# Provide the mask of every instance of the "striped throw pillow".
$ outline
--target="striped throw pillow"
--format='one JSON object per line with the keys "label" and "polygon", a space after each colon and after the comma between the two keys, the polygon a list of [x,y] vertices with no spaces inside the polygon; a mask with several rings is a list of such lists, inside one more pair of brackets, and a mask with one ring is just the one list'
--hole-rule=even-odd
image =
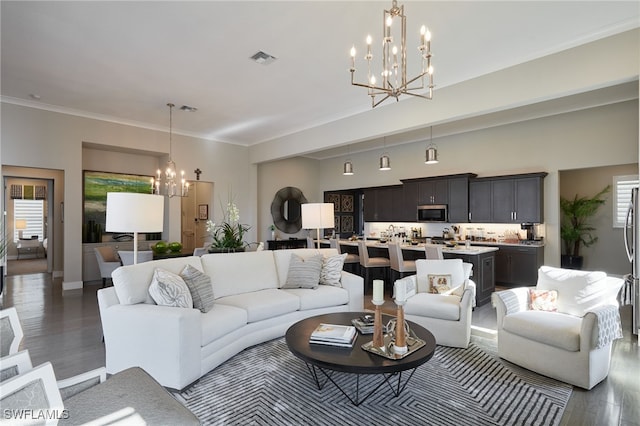
{"label": "striped throw pillow", "polygon": [[342,287],[341,282],[341,274],[345,260],[347,256],[347,252],[342,254],[326,257],[323,258],[322,270],[321,270],[319,283],[322,285],[327,285],[339,287]]}
{"label": "striped throw pillow", "polygon": [[323,254],[318,254],[305,259],[297,255],[292,253],[289,265],[288,275],[285,284],[281,287],[287,289],[300,288],[315,289],[318,287],[319,283],[323,260]]}
{"label": "striped throw pillow", "polygon": [[193,301],[193,307],[200,310],[202,313],[206,313],[212,309],[214,304],[214,295],[210,277],[197,269],[190,265],[186,265],[180,274],[190,291]]}

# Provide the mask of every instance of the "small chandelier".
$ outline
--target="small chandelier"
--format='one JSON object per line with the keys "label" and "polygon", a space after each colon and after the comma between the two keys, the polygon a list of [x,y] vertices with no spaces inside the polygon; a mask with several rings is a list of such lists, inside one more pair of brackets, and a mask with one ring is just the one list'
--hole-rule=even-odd
{"label": "small chandelier", "polygon": [[168,103],[170,114],[169,151],[169,157],[163,174],[160,169],[157,170],[155,179],[152,179],[153,194],[162,195],[169,197],[179,196],[180,197],[184,197],[188,196],[189,185],[184,176],[184,171],[181,171],[181,176],[179,184],[177,181],[177,176],[176,165],[172,158],[172,110],[175,105],[172,103]]}
{"label": "small chandelier", "polygon": [[438,161],[437,148],[435,144],[433,144],[432,139],[432,127],[430,127],[430,143],[426,150],[425,160],[425,164],[436,164],[440,161]]}
{"label": "small chandelier", "polygon": [[[352,47],[350,52],[351,60],[350,72],[352,85],[368,88],[368,93],[372,100],[373,108],[391,97],[398,99],[403,94],[429,99],[433,98],[433,68],[431,64],[431,32],[423,25],[420,30],[420,44],[418,48],[422,64],[420,73],[411,79],[407,78],[406,16],[404,14],[404,6],[398,7],[397,1],[393,0],[391,10],[384,10],[383,17],[382,70],[380,74],[382,82],[378,84],[372,69],[372,63],[373,56],[371,52],[372,37],[367,35],[367,55],[363,58],[367,61],[368,73],[368,84],[354,82],[356,49]],[[394,18],[399,18],[401,28],[393,27]],[[425,78],[428,74],[427,94],[422,94],[425,87]],[[384,97],[376,102],[375,95],[383,95]],[[400,46],[394,43],[400,40]]]}

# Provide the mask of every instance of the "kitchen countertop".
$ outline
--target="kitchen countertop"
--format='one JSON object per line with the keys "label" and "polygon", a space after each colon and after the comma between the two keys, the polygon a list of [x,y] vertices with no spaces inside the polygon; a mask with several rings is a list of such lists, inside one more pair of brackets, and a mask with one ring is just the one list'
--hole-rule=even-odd
{"label": "kitchen countertop", "polygon": [[[486,246],[474,245],[467,249],[463,244],[452,247],[443,246],[443,253],[455,254],[478,255],[500,250],[498,246]],[[417,245],[401,245],[402,250],[424,251],[425,244],[419,244]],[[367,247],[378,248],[388,248],[388,244],[375,241],[367,241]],[[349,240],[340,240],[340,245],[357,246],[358,242]]]}

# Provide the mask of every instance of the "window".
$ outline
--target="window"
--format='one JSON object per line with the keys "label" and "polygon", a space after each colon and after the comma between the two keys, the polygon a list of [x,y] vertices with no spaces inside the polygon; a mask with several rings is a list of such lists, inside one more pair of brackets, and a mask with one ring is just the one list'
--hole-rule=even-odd
{"label": "window", "polygon": [[613,228],[619,228],[624,227],[628,208],[631,200],[631,194],[632,188],[639,186],[639,180],[638,175],[628,175],[624,176],[613,176],[614,197]]}
{"label": "window", "polygon": [[[32,200],[14,199],[14,224],[21,220],[26,221],[26,229],[22,230],[23,238],[30,238],[33,236],[37,235],[39,241],[43,241],[44,237],[44,200]],[[17,242],[19,237],[19,229],[14,225],[14,242]]]}

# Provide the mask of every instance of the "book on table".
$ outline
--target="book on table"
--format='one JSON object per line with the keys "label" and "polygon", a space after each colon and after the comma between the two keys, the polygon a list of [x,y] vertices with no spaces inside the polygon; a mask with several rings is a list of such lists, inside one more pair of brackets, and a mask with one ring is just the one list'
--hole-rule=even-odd
{"label": "book on table", "polygon": [[341,342],[328,340],[316,340],[312,338],[310,338],[310,344],[326,345],[329,346],[337,347],[352,348],[357,339],[358,335],[356,331],[349,342]]}
{"label": "book on table", "polygon": [[355,326],[344,325],[328,324],[322,323],[317,326],[315,330],[311,333],[310,340],[311,343],[337,344],[348,345],[352,343],[357,333]]}

